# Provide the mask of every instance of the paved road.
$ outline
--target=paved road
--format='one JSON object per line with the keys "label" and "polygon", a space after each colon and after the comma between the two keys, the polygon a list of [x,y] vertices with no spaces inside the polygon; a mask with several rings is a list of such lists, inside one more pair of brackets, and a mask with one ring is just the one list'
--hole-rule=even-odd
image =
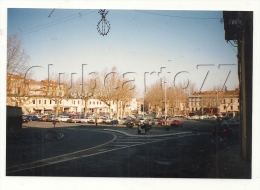
{"label": "paved road", "polygon": [[[170,133],[161,128],[154,128],[149,133],[151,137],[137,135],[137,129],[127,130],[125,128],[104,126],[102,127],[78,125],[71,126],[65,123],[66,127],[58,126],[54,129],[63,134],[63,138],[57,140],[40,144],[24,145],[18,145],[14,143],[8,146],[9,153],[7,159],[7,175],[20,176],[74,176],[97,177],[155,177],[210,178],[219,177],[218,171],[214,162],[214,156],[218,151],[229,148],[238,143],[238,137],[236,129],[232,138],[223,138],[213,137],[211,133],[212,124],[203,122],[188,121],[182,128],[171,128],[169,132],[175,135],[165,136],[151,136],[160,130],[160,134]],[[127,136],[122,133],[111,131],[112,128],[132,134]],[[12,159],[15,151],[19,147],[24,149],[20,152],[16,152],[16,159]],[[40,130],[46,131],[51,129],[41,127]],[[49,125],[45,123],[41,125]]]}

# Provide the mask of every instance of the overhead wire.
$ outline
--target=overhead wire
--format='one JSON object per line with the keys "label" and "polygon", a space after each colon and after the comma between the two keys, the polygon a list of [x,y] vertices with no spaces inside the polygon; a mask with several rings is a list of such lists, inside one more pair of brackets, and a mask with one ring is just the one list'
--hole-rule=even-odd
{"label": "overhead wire", "polygon": [[[87,11],[91,9],[89,9],[81,12],[76,13],[68,16],[51,22],[29,29],[13,34],[20,36],[32,33],[32,32],[36,32],[43,29],[57,25],[71,20],[75,19],[79,17],[84,16],[91,13],[96,12],[96,10],[89,12],[85,14],[80,14]],[[210,19],[222,19],[220,18],[212,18],[192,17],[176,16],[163,14],[159,13],[156,13],[148,11],[139,10],[135,10],[135,11],[144,13],[149,14],[151,14],[161,16],[177,18],[186,19],[199,19],[203,20]],[[74,18],[69,18],[72,17]],[[77,17],[74,17],[75,16]],[[67,19],[68,18],[70,19]]]}
{"label": "overhead wire", "polygon": [[94,12],[96,12],[96,10],[83,14],[82,13],[87,11],[89,10],[84,10],[84,11],[73,14],[65,17],[48,23],[35,27],[34,27],[30,29],[28,29],[19,33],[13,34],[16,35],[20,36],[24,35],[29,34],[33,32],[37,32],[37,31],[51,27],[68,21],[79,18],[80,17],[90,14]]}
{"label": "overhead wire", "polygon": [[191,17],[179,16],[169,15],[158,13],[151,12],[149,11],[139,10],[135,10],[135,11],[144,13],[149,14],[151,14],[160,16],[171,17],[175,18],[188,19],[197,19],[204,20],[213,19],[217,20],[217,19],[221,20],[223,18],[215,18],[211,17],[213,18],[198,17]]}

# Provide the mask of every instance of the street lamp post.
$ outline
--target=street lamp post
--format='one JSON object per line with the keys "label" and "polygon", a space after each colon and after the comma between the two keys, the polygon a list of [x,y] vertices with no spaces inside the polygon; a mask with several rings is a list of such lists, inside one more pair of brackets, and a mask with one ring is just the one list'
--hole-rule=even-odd
{"label": "street lamp post", "polygon": [[49,66],[54,64],[48,64],[48,84],[47,97],[49,94]]}
{"label": "street lamp post", "polygon": [[217,91],[217,115],[219,112],[219,106],[218,93],[218,89]]}
{"label": "street lamp post", "polygon": [[84,79],[83,70],[83,66],[88,64],[82,64],[82,95],[83,93],[83,77]]}
{"label": "street lamp post", "polygon": [[83,96],[84,82],[83,80],[84,78],[83,72],[84,68],[83,70],[84,65],[88,65],[86,64],[82,64],[82,85],[81,83],[82,87],[81,95],[82,97],[82,106],[83,104],[83,99],[85,101],[84,112],[84,116],[86,116],[87,111],[86,108],[86,104],[87,104],[84,94]]}
{"label": "street lamp post", "polygon": [[65,73],[59,73],[59,92],[60,90],[60,75]]}
{"label": "street lamp post", "polygon": [[[74,74],[78,74],[76,73],[71,73],[71,86],[68,90],[72,88],[72,75]],[[63,72],[62,74],[64,74]]]}
{"label": "street lamp post", "polygon": [[144,119],[144,115],[145,111],[144,112],[145,108],[145,99],[146,85],[146,79],[145,75],[150,72],[144,72],[144,88],[143,101],[143,117]]}
{"label": "street lamp post", "polygon": [[164,99],[165,106],[164,104],[165,108],[165,112],[164,113],[165,117],[165,121],[166,121],[166,117],[167,113],[166,108],[166,80],[164,83],[164,97],[165,101]]}
{"label": "street lamp post", "polygon": [[[56,111],[56,115],[58,115],[59,111],[59,103],[60,99],[58,98],[58,100],[56,99],[57,110]],[[60,75],[65,73],[59,73],[59,86],[58,93],[59,91],[58,96],[59,97],[60,97]]]}

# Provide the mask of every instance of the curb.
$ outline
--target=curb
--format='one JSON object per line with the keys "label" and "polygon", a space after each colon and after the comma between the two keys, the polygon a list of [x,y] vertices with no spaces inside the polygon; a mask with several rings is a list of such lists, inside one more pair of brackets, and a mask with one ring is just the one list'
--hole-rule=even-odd
{"label": "curb", "polygon": [[104,131],[108,131],[120,133],[130,137],[148,137],[146,138],[153,137],[159,137],[170,136],[182,134],[190,134],[193,132],[188,131],[190,132],[185,132],[175,133],[167,134],[151,135],[144,135],[146,134],[140,135],[133,135],[122,131],[109,129],[103,129]]}

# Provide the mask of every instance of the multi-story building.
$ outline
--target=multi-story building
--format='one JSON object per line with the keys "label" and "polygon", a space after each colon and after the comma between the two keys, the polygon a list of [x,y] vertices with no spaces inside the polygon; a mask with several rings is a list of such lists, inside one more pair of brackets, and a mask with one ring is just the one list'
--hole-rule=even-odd
{"label": "multi-story building", "polygon": [[193,94],[189,96],[189,109],[190,113],[193,113],[199,115],[219,115],[217,114],[225,115],[234,116],[238,114],[239,112],[239,90],[237,87],[235,90],[227,91],[228,90],[220,91],[205,91],[197,93],[196,92]]}
{"label": "multi-story building", "polygon": [[21,76],[13,75],[8,75],[7,96],[7,105],[17,106],[22,107],[22,111],[26,114],[35,113],[52,113],[50,112],[59,113],[91,113],[95,112],[102,113],[110,113],[113,115],[117,115],[118,117],[131,114],[132,110],[137,110],[137,102],[135,98],[129,101],[122,101],[116,102],[111,100],[109,106],[103,102],[99,100],[94,98],[86,99],[77,96],[73,96],[70,94],[66,94],[67,90],[65,89],[67,88],[65,84],[56,82],[52,80],[43,80],[39,82],[31,79],[25,79]]}

